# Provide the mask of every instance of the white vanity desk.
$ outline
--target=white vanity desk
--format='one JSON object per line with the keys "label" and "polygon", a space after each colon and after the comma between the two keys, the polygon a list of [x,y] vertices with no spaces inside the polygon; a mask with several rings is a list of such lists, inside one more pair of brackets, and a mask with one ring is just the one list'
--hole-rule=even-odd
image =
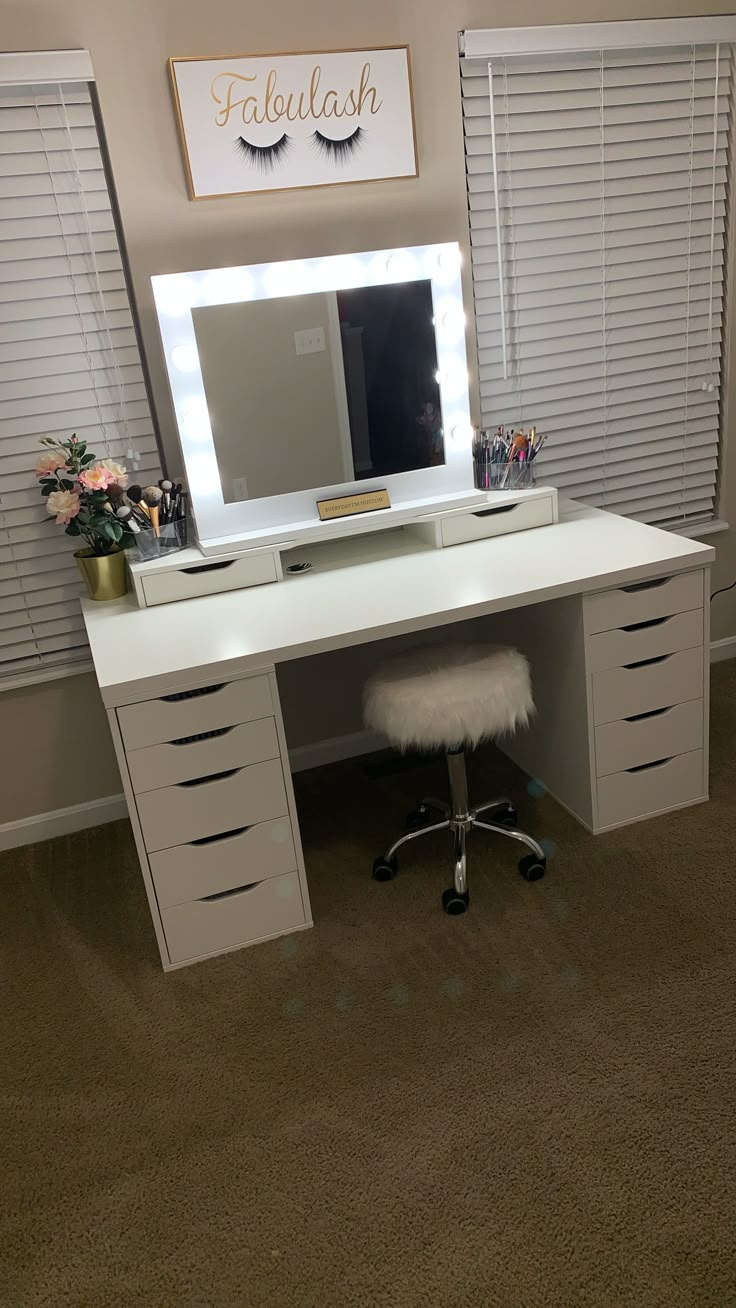
{"label": "white vanity desk", "polygon": [[472,619],[487,620],[481,635],[515,642],[530,657],[538,714],[532,727],[503,748],[595,833],[707,798],[708,738],[709,567],[715,556],[711,547],[585,506],[568,503],[557,524],[439,550],[401,529],[294,549],[294,561],[311,560],[313,570],[278,582],[140,610],[132,600],[82,604],[96,672],[108,714],[164,968],[175,967],[311,925],[309,901],[275,670],[287,660]]}

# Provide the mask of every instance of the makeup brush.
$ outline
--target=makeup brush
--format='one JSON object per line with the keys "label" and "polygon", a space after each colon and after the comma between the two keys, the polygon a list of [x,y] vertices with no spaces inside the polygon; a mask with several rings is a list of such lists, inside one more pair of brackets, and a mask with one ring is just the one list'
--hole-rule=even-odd
{"label": "makeup brush", "polygon": [[121,505],[116,512],[116,517],[134,534],[140,534],[141,528],[134,516],[132,508],[127,505]]}
{"label": "makeup brush", "polygon": [[127,487],[127,497],[131,504],[135,506],[142,513],[150,519],[148,507],[143,500],[143,491],[139,485],[134,484]]}
{"label": "makeup brush", "polygon": [[173,483],[167,479],[161,479],[158,484],[163,493],[162,506],[162,520],[166,522],[171,522],[171,496],[173,489]]}
{"label": "makeup brush", "polygon": [[159,507],[163,497],[163,492],[158,486],[148,486],[143,491],[143,501],[147,507],[154,533],[157,537],[160,536],[159,517]]}
{"label": "makeup brush", "polygon": [[109,500],[114,507],[116,507],[123,502],[124,492],[123,488],[117,483],[110,483],[107,488],[107,495]]}

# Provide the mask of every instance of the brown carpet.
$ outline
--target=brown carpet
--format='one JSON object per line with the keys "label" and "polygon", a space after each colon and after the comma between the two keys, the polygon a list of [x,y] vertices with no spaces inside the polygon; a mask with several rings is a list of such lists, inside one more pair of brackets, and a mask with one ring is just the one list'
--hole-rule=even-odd
{"label": "brown carpet", "polygon": [[9,1308],[266,1308],[672,1308],[736,1304],[736,1231],[734,905],[736,662],[715,667],[712,803],[593,840],[548,798],[529,798],[522,776],[491,749],[473,761],[474,793],[511,788],[532,830],[558,847],[546,881],[529,887],[517,877],[512,847],[473,840],[471,913],[449,920],[438,904],[449,875],[444,843],[416,848],[393,885],[372,883],[369,863],[422,790],[442,783],[434,764],[375,772],[366,760],[304,775],[298,786],[316,930],[168,975],[161,973],[129,829],[124,822],[0,857],[1,992],[0,1301]]}

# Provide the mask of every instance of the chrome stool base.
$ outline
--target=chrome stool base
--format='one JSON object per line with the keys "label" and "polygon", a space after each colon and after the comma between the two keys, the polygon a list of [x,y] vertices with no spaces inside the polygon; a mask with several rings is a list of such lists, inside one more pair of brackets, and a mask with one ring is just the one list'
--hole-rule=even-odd
{"label": "chrome stool base", "polygon": [[[519,872],[528,881],[542,879],[546,869],[546,857],[542,848],[534,839],[516,827],[517,815],[509,800],[500,798],[469,808],[465,759],[465,750],[459,749],[446,753],[450,787],[450,804],[434,798],[425,798],[409,817],[409,824],[414,828],[395,841],[386,854],[376,859],[373,868],[374,880],[385,881],[393,879],[398,868],[397,853],[402,846],[427,834],[448,830],[453,837],[454,884],[443,893],[442,904],[449,915],[459,915],[468,907],[466,842],[468,833],[476,829],[492,832],[519,842],[532,852],[519,862]],[[499,814],[500,822],[479,820],[483,813]],[[439,821],[431,820],[434,813],[443,815]]]}

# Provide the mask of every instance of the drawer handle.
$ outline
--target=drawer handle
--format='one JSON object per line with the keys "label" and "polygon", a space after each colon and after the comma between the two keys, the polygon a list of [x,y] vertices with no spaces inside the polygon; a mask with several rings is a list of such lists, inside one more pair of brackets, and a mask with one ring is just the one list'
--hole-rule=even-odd
{"label": "drawer handle", "polygon": [[185,567],[178,570],[183,574],[190,575],[197,575],[202,573],[225,569],[230,567],[235,562],[234,558],[229,560],[217,561],[207,564]]}
{"label": "drawer handle", "polygon": [[202,897],[201,902],[216,902],[251,891],[261,883],[255,882],[248,884],[225,891]]}
{"label": "drawer handle", "polygon": [[179,702],[206,695],[212,694],[221,691],[224,687],[225,683],[220,683],[215,685],[174,693],[160,697],[163,702]]}
{"label": "drawer handle", "polygon": [[223,736],[234,730],[234,726],[230,726],[211,730],[185,737],[172,740],[166,743],[173,746],[183,746]]}
{"label": "drawer handle", "polygon": [[665,577],[633,584],[619,588],[625,593],[636,593],[642,591],[659,587],[668,583],[673,578],[669,577]]}
{"label": "drawer handle", "polygon": [[215,782],[231,777],[243,769],[238,768],[233,768],[213,774],[177,783],[180,788],[189,787],[194,787],[208,783]]}
{"label": "drawer handle", "polygon": [[509,512],[519,507],[518,503],[503,505],[492,507],[482,510],[472,512],[472,516],[479,518],[483,518]]}
{"label": "drawer handle", "polygon": [[632,774],[654,769],[662,767],[670,762],[674,756],[671,756],[649,763],[626,769],[625,771]]}
{"label": "drawer handle", "polygon": [[628,664],[623,666],[627,670],[638,669],[642,667],[649,666],[663,662],[673,655],[660,655]]}
{"label": "drawer handle", "polygon": [[664,616],[624,626],[620,629],[627,633],[659,626],[667,622],[672,621],[672,616]]}
{"label": "drawer handle", "polygon": [[669,706],[667,707],[661,708],[645,712],[625,718],[624,721],[630,722],[634,722],[656,717],[658,717],[670,712],[674,706]]}
{"label": "drawer handle", "polygon": [[204,846],[223,841],[239,837],[250,829],[247,825],[239,828],[207,837],[196,839],[187,843],[193,846]]}

